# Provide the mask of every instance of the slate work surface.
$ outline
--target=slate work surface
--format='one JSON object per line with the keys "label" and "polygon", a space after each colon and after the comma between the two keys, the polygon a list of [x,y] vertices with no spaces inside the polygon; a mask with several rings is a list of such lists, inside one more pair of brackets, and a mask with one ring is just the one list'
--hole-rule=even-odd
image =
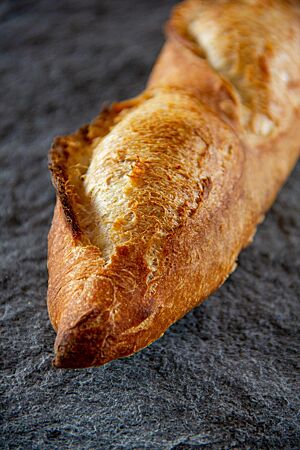
{"label": "slate work surface", "polygon": [[296,379],[299,348],[300,246],[300,165],[296,168],[258,231],[253,244],[240,255],[238,269],[218,292],[176,324],[158,342],[131,358],[114,362],[102,368],[74,371],[55,370],[51,366],[55,334],[49,322],[46,309],[47,272],[46,267],[47,239],[55,198],[47,169],[47,152],[53,136],[69,133],[95,116],[104,102],[121,99],[135,95],[142,89],[163,41],[162,26],[176,0],[78,0],[10,1],[0,2],[0,71],[1,93],[0,115],[1,245],[0,272],[1,296],[1,409],[0,448],[49,449],[57,448],[104,449],[275,448],[295,449],[300,447],[299,424],[297,420],[298,401]]}

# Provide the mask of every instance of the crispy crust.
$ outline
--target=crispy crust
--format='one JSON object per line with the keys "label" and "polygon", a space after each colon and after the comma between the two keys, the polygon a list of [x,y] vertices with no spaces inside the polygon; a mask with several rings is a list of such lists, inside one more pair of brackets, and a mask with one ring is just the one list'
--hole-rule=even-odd
{"label": "crispy crust", "polygon": [[[146,91],[135,99],[113,105],[102,112],[96,120],[73,135],[56,139],[50,153],[50,168],[57,195],[57,203],[49,236],[48,268],[49,272],[48,308],[51,321],[57,333],[54,366],[71,368],[97,366],[117,358],[127,356],[143,348],[161,336],[169,326],[202,301],[222,284],[235,267],[238,254],[250,241],[265,212],[275,199],[276,195],[298,158],[300,135],[299,123],[300,111],[295,109],[288,127],[266,140],[244,133],[239,121],[240,107],[239,99],[230,83],[215,72],[188,38],[185,32],[186,14],[191,15],[198,2],[192,0],[177,8],[167,28],[168,40],[154,69]],[[96,144],[127,114],[153,97],[160,96],[167,91],[180,95],[191,109],[207,119],[205,131],[200,123],[198,131],[202,136],[207,134],[208,155],[202,164],[206,171],[198,207],[182,219],[179,226],[169,231],[163,240],[159,258],[159,269],[151,279],[145,255],[147,250],[143,242],[129,241],[117,246],[109,264],[105,262],[100,248],[95,245],[83,226],[82,213],[78,205],[86,200],[77,188],[72,167],[88,166]],[[174,123],[180,123],[182,116],[174,111]],[[191,152],[196,151],[191,140]],[[174,133],[171,128],[170,144]],[[217,149],[230,149],[226,153]],[[186,141],[192,137],[185,135]]]}

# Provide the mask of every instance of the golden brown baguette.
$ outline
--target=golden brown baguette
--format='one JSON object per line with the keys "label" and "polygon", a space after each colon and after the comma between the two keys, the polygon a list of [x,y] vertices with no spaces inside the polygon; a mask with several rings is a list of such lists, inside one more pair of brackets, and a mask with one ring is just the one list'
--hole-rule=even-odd
{"label": "golden brown baguette", "polygon": [[127,356],[143,348],[161,336],[169,326],[197,305],[222,284],[234,268],[238,254],[251,240],[256,228],[299,157],[300,141],[300,15],[297,1],[273,0],[189,0],[176,7],[167,28],[167,40],[151,76],[147,89],[137,98],[113,105],[102,112],[96,120],[73,135],[56,139],[50,154],[50,167],[57,194],[57,203],[49,236],[49,276],[48,307],[51,321],[57,333],[54,364],[58,367],[86,367],[100,365],[117,358]]}

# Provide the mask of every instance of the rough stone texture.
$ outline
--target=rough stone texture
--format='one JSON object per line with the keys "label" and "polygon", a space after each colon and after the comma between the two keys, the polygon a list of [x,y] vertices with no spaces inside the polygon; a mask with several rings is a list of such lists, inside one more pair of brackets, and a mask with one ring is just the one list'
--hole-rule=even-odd
{"label": "rough stone texture", "polygon": [[1,241],[0,277],[1,289],[1,366],[3,379],[1,385],[1,448],[63,449],[68,448],[119,449],[258,448],[295,449],[300,447],[296,415],[298,403],[296,382],[299,341],[298,324],[299,320],[300,272],[300,164],[295,170],[257,234],[253,245],[241,254],[238,269],[218,292],[176,324],[155,344],[129,359],[114,362],[102,368],[77,371],[54,370],[51,366],[52,348],[55,335],[48,321],[45,301],[47,282],[46,259],[46,241],[54,204],[54,194],[47,169],[47,152],[53,136],[70,132],[96,115],[102,102],[130,97],[142,89],[163,40],[161,28],[175,0],[57,0],[5,0],[0,3],[1,145]]}

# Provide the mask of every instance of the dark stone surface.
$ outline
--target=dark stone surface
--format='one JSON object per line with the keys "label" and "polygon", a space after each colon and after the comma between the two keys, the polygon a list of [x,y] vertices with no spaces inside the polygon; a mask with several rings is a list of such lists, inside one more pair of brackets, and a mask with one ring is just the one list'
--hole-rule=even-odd
{"label": "dark stone surface", "polygon": [[296,168],[258,232],[253,245],[241,254],[238,269],[218,292],[176,324],[159,341],[130,359],[114,362],[102,368],[77,371],[54,370],[51,366],[52,348],[55,335],[48,320],[45,301],[47,282],[46,259],[46,241],[54,204],[54,194],[47,169],[47,152],[53,136],[70,132],[96,115],[103,102],[134,96],[142,89],[163,40],[161,28],[175,0],[112,0],[6,1],[0,3],[1,154],[1,238],[0,242],[1,324],[1,448],[32,448],[36,449],[71,448],[139,448],[185,449],[190,448],[300,448],[296,411],[299,406],[296,386],[297,364],[299,349],[300,235],[300,165]]}

